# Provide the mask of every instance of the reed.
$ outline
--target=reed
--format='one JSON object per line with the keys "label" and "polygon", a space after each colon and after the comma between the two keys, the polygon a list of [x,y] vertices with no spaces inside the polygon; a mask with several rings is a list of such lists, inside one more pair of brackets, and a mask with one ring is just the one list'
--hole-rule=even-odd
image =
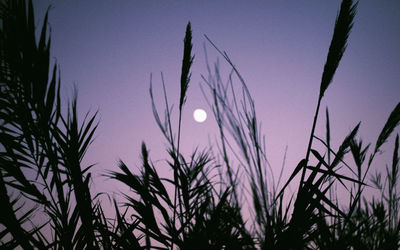
{"label": "reed", "polygon": [[[326,107],[326,138],[319,138],[314,132],[322,99],[330,84],[345,50],[358,4],[350,0],[343,0],[338,14],[321,81],[315,115],[312,124],[309,142],[304,159],[300,160],[287,181],[281,184],[283,168],[276,179],[265,152],[266,143],[255,110],[255,103],[244,79],[225,51],[221,51],[206,35],[206,40],[224,59],[230,69],[226,82],[217,63],[212,71],[207,59],[207,72],[202,89],[218,126],[218,149],[196,149],[188,156],[182,155],[180,141],[185,135],[182,122],[182,111],[186,102],[193,61],[191,24],[187,24],[183,47],[178,116],[178,126],[173,128],[172,111],[162,73],[161,82],[164,104],[162,117],[154,99],[152,77],[149,90],[154,118],[167,143],[168,159],[153,163],[146,144],[142,143],[140,168],[135,172],[121,160],[116,171],[109,171],[104,174],[129,188],[130,192],[123,193],[120,199],[112,200],[115,215],[111,218],[106,217],[99,194],[91,193],[90,186],[92,165],[83,167],[82,160],[94,137],[97,126],[97,113],[87,113],[83,121],[78,120],[78,106],[76,93],[66,107],[61,107],[60,92],[61,81],[58,66],[50,64],[50,40],[46,14],[38,38],[36,35],[32,0],[2,0],[0,5],[0,198],[2,205],[0,216],[0,247],[6,249],[274,249],[396,249],[400,247],[399,187],[399,134],[396,134],[391,164],[387,165],[385,172],[370,173],[376,156],[400,123],[400,102],[391,112],[374,146],[364,143],[357,135],[360,123],[353,128],[336,150],[331,145],[331,121]],[[339,184],[348,190],[349,203],[345,208],[336,200],[336,188]],[[372,187],[380,191],[380,197],[368,201],[363,194],[366,189]],[[298,190],[290,196],[286,189],[301,172]],[[160,176],[159,168],[171,168],[172,176]],[[34,217],[38,214],[45,216],[45,222],[37,223]],[[251,212],[251,218],[246,220],[244,214],[248,208]],[[317,152],[315,147],[317,143],[324,149]],[[343,173],[342,167],[348,168],[350,174]]]}

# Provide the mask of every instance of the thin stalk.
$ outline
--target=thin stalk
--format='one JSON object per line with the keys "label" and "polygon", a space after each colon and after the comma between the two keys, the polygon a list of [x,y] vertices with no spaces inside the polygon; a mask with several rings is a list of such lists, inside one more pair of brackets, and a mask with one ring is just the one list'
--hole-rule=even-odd
{"label": "thin stalk", "polygon": [[[354,5],[352,0],[343,0],[341,4],[340,10],[335,23],[334,31],[323,72],[320,87],[320,92],[317,105],[310,137],[305,159],[306,167],[308,162],[311,148],[316,125],[318,115],[321,101],[324,94],[331,82],[341,59],[345,51],[348,37],[353,25],[353,21],[358,1]],[[303,185],[305,174],[305,168],[303,168],[301,179],[299,186],[299,188]]]}
{"label": "thin stalk", "polygon": [[161,71],[161,76],[163,88],[164,97],[166,108],[167,116],[168,128],[169,128],[168,130],[170,138],[171,145],[173,148],[174,151],[173,136],[171,122],[170,116],[170,112],[169,107],[168,100],[166,92],[164,77],[162,72]]}
{"label": "thin stalk", "polygon": [[221,141],[222,147],[223,158],[227,168],[229,180],[233,190],[235,200],[237,205],[239,201],[236,189],[236,180],[233,179],[232,170],[229,162],[228,155],[226,147],[226,143],[225,134],[224,134],[222,122],[220,110],[218,103],[216,91],[217,90],[213,89],[213,95],[215,107],[215,114],[220,134]]}
{"label": "thin stalk", "polygon": [[[181,214],[183,212],[182,205],[181,196],[178,188],[179,184],[178,171],[180,167],[179,156],[180,158],[180,145],[181,125],[183,105],[184,105],[186,99],[186,95],[190,80],[191,75],[190,72],[190,68],[192,64],[194,58],[191,54],[192,46],[192,36],[191,25],[189,21],[186,28],[184,43],[184,49],[181,74],[180,89],[179,112],[178,129],[177,148],[175,157],[174,162],[174,179],[175,185],[174,202],[173,224],[175,227],[176,214],[176,210],[177,195],[179,199],[179,205]],[[180,217],[181,221],[181,226],[183,226],[182,216]],[[173,241],[171,247],[173,249]]]}
{"label": "thin stalk", "polygon": [[[312,128],[310,135],[309,141],[306,153],[305,164],[305,166],[307,166],[311,150],[312,143],[314,136],[315,129],[319,112],[320,106],[321,101],[322,97],[319,97],[317,106],[314,117]],[[299,191],[302,186],[304,182],[306,168],[303,168],[302,174],[299,186]]]}

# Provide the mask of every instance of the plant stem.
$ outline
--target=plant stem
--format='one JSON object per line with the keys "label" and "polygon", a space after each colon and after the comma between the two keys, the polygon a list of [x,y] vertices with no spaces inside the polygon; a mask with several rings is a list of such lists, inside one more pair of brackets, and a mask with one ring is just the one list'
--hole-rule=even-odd
{"label": "plant stem", "polygon": [[310,136],[307,150],[306,155],[305,161],[305,165],[303,169],[301,178],[299,186],[299,191],[302,186],[304,182],[305,175],[306,169],[308,162],[311,150],[312,143],[314,135],[316,125],[320,107],[322,97],[320,96],[318,100],[318,102],[314,117],[312,128]]}

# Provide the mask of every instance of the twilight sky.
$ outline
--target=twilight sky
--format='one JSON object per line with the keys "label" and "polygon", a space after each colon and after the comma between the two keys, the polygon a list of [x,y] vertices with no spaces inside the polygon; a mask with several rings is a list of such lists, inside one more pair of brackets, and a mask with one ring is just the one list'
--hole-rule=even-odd
{"label": "twilight sky", "polygon": [[[151,158],[155,161],[165,158],[164,140],[153,119],[148,91],[151,72],[156,98],[162,98],[160,72],[164,74],[169,100],[177,111],[184,32],[188,21],[192,22],[194,62],[191,83],[188,91],[187,104],[184,108],[182,144],[189,154],[197,145],[206,146],[216,135],[215,122],[199,88],[202,83],[201,74],[207,75],[203,49],[206,43],[210,64],[216,62],[218,56],[213,48],[205,42],[204,33],[222,50],[227,52],[245,79],[253,96],[267,144],[267,156],[274,170],[279,171],[286,146],[288,146],[286,168],[290,172],[304,155],[315,109],[321,76],[333,31],[335,18],[340,6],[340,1],[294,0],[283,1],[263,0],[240,1],[232,0],[114,0],[83,1],[35,0],[37,10],[36,19],[41,23],[45,9],[52,4],[49,18],[52,36],[52,56],[61,67],[62,90],[65,100],[72,96],[74,83],[79,89],[78,107],[82,114],[88,110],[99,110],[100,123],[95,140],[85,159],[85,164],[98,163],[93,169],[96,174],[101,174],[108,170],[117,170],[117,160],[121,158],[131,167],[139,166],[140,145],[143,140],[147,143]],[[323,101],[317,135],[323,136],[325,106],[329,106],[334,149],[358,122],[362,121],[360,134],[365,141],[374,143],[388,116],[400,99],[400,2],[396,0],[361,0],[349,40],[348,47],[333,81],[326,93]],[[94,186],[98,191],[117,191],[118,187],[101,177],[95,177]],[[209,118],[202,124],[194,123],[191,112],[200,107],[208,112]],[[394,137],[390,137],[386,154],[379,156],[377,163],[390,159]],[[223,78],[227,76],[228,71],[223,71]],[[158,108],[164,111],[160,101]],[[222,66],[224,61],[219,57]]]}

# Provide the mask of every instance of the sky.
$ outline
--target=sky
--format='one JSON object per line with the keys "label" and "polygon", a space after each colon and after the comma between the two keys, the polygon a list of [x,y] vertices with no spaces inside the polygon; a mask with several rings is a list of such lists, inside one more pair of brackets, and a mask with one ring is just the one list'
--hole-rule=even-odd
{"label": "sky", "polygon": [[[99,127],[94,141],[85,158],[85,164],[95,163],[93,187],[99,191],[117,191],[120,187],[100,175],[109,170],[116,171],[119,158],[134,170],[140,165],[140,145],[144,140],[150,150],[150,156],[157,166],[164,167],[166,143],[153,118],[149,94],[150,74],[153,74],[153,86],[159,110],[163,113],[160,71],[164,75],[169,101],[173,104],[175,113],[179,102],[179,86],[184,37],[186,24],[191,21],[193,33],[193,51],[195,57],[192,69],[192,76],[183,113],[182,142],[183,154],[189,154],[196,146],[205,147],[217,136],[216,124],[200,90],[200,85],[204,85],[201,75],[207,76],[204,47],[206,47],[210,63],[214,64],[218,59],[223,68],[226,64],[205,39],[205,34],[222,50],[227,52],[245,80],[255,101],[258,118],[261,122],[267,145],[267,156],[274,170],[279,173],[287,146],[285,178],[305,155],[318,95],[322,72],[333,31],[334,23],[341,1],[293,0],[282,1],[264,0],[239,1],[235,0],[107,0],[85,1],[37,0],[36,5],[36,20],[41,24],[45,10],[50,6],[49,21],[51,29],[51,58],[60,66],[63,96],[65,103],[72,95],[74,85],[78,90],[78,107],[82,115],[89,110],[93,112],[99,110]],[[388,116],[400,100],[400,6],[400,2],[396,0],[362,0],[359,4],[348,46],[334,78],[323,99],[320,118],[317,128],[317,135],[324,136],[324,108],[329,108],[334,149],[358,122],[362,121],[360,135],[365,142],[375,142]],[[390,156],[395,137],[391,137],[383,155],[377,158],[376,169],[383,169]],[[196,123],[191,116],[195,108],[204,108],[208,114],[208,119],[203,123]],[[229,70],[222,73],[226,80]],[[176,118],[173,127],[177,129]]]}

